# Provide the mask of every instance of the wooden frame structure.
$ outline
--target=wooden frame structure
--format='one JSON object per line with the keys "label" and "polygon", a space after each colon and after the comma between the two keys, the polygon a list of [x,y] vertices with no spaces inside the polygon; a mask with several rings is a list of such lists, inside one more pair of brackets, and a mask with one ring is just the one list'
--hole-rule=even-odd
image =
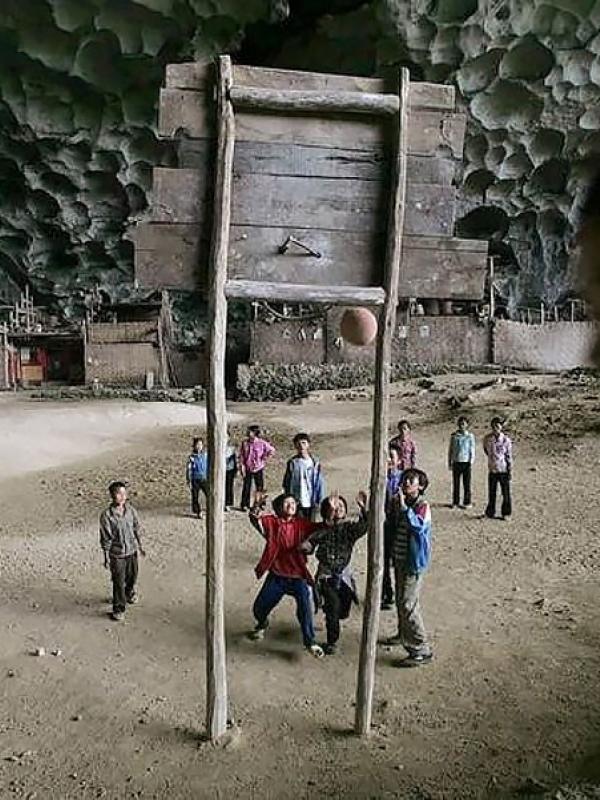
{"label": "wooden frame structure", "polygon": [[483,295],[487,244],[452,238],[455,205],[454,168],[461,156],[466,117],[454,111],[455,93],[451,86],[411,82],[405,68],[390,80],[266,69],[235,65],[224,55],[215,66],[190,63],[169,65],[160,101],[159,130],[164,137],[177,137],[179,168],[155,168],[152,219],[136,231],[136,279],[145,287],[200,289],[208,294],[210,324],[207,410],[211,492],[208,505],[206,605],[206,653],[207,735],[215,742],[227,730],[228,704],[225,650],[223,499],[226,434],[224,365],[228,300],[372,306],[378,316],[371,480],[371,519],[368,540],[368,571],[358,674],[355,730],[367,735],[371,725],[383,560],[383,525],[390,366],[398,298],[478,299]]}
{"label": "wooden frame structure", "polygon": [[[213,741],[225,734],[227,723],[227,686],[225,653],[223,508],[224,502],[226,435],[224,369],[226,334],[227,298],[287,300],[380,306],[377,347],[370,504],[372,509],[368,543],[368,573],[358,678],[355,729],[361,735],[370,731],[383,565],[383,533],[390,361],[398,295],[406,194],[409,75],[406,69],[401,69],[398,96],[377,95],[341,96],[331,93],[237,89],[233,86],[231,62],[227,56],[221,56],[217,68],[217,153],[214,190],[214,209],[209,276],[209,315],[211,326],[209,350],[208,435],[211,486],[208,508],[206,608],[207,678],[207,732]],[[227,273],[235,133],[234,108],[238,105],[256,110],[284,110],[316,112],[392,114],[396,117],[392,167],[392,182],[382,287],[317,287],[227,279]]]}

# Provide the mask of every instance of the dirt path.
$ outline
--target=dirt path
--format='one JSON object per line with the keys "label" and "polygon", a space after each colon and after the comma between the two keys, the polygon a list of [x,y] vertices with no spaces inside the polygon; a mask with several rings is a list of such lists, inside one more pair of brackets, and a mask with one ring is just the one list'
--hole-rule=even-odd
{"label": "dirt path", "polygon": [[[197,744],[203,725],[203,569],[205,538],[201,524],[187,516],[187,497],[181,474],[191,428],[153,429],[134,443],[68,466],[32,473],[0,483],[0,797],[94,798],[307,797],[440,798],[505,797],[532,779],[551,786],[575,780],[600,780],[600,713],[596,699],[600,665],[600,543],[600,439],[590,435],[566,439],[555,431],[538,442],[539,427],[555,414],[556,431],[585,413],[581,395],[536,400],[539,416],[530,417],[527,395],[493,398],[471,411],[479,440],[490,413],[504,407],[514,416],[517,443],[516,512],[510,524],[479,519],[486,475],[481,457],[475,471],[476,509],[465,513],[447,509],[446,439],[450,429],[448,410],[414,392],[395,401],[395,415],[421,409],[415,431],[431,482],[430,499],[434,507],[434,561],[424,589],[425,615],[435,644],[436,662],[421,670],[406,672],[395,667],[400,654],[382,649],[379,660],[375,708],[376,735],[364,743],[351,735],[360,623],[357,611],[344,627],[341,651],[335,658],[316,663],[302,652],[291,603],[278,608],[267,640],[258,644],[245,639],[256,585],[252,572],[261,544],[240,513],[227,518],[227,612],[229,675],[233,714],[243,733],[237,743],[228,750]],[[279,461],[270,471],[271,487],[275,488],[286,451],[283,423],[320,431],[314,444],[327,470],[328,482],[350,496],[368,480],[370,403],[328,403],[323,406],[261,407],[268,428],[278,429]],[[118,475],[127,477],[145,522],[149,555],[141,567],[141,602],[122,627],[107,621],[108,579],[100,565],[96,521],[108,480]],[[353,558],[359,583],[364,586],[365,548],[362,542]],[[37,646],[61,649],[60,656],[35,657],[28,653]],[[394,631],[394,614],[383,616],[382,634]],[[259,410],[251,406],[233,409],[251,419]],[[326,418],[334,432],[324,432]]]}

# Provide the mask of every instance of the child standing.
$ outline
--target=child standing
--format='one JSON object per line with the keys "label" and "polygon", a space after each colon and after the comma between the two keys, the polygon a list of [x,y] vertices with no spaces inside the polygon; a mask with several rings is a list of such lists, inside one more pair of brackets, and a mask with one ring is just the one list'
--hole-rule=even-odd
{"label": "child standing", "polygon": [[237,473],[237,454],[235,448],[228,439],[226,449],[226,475],[225,498],[225,511],[229,511],[234,505],[234,487],[235,477]]}
{"label": "child standing", "polygon": [[241,510],[246,511],[250,505],[252,485],[254,483],[255,491],[261,493],[264,489],[264,471],[267,461],[275,452],[275,448],[260,436],[261,432],[259,426],[252,425],[247,428],[247,437],[241,444],[239,456],[240,473],[243,479],[243,485],[241,503]]}
{"label": "child standing", "polygon": [[483,448],[488,460],[488,501],[484,516],[495,518],[497,487],[500,486],[502,495],[501,516],[503,520],[509,518],[512,512],[511,488],[512,466],[513,462],[512,455],[512,441],[503,431],[503,420],[499,417],[494,417],[491,421],[491,432],[484,437]]}
{"label": "child standing", "polygon": [[428,484],[427,475],[420,470],[411,469],[404,471],[401,487],[398,493],[398,512],[397,523],[392,544],[392,556],[395,572],[396,594],[396,603],[398,618],[398,633],[385,642],[390,646],[401,645],[408,651],[408,656],[398,666],[409,667],[416,667],[430,662],[433,656],[420,609],[420,594],[424,573],[429,566],[431,549],[431,515],[430,506],[423,496]]}
{"label": "child standing", "polygon": [[340,634],[340,621],[348,617],[353,602],[358,603],[355,584],[350,568],[350,564],[353,548],[356,541],[366,534],[368,528],[367,497],[366,492],[359,492],[357,499],[359,510],[359,519],[347,520],[347,502],[342,496],[332,495],[324,499],[321,504],[321,513],[324,524],[324,528],[314,534],[300,547],[309,553],[316,544],[316,558],[318,562],[316,581],[319,596],[322,598],[326,622],[327,640],[322,649],[327,656],[335,654]]}
{"label": "child standing", "polygon": [[400,458],[400,453],[397,447],[392,446],[389,450],[389,454],[386,484],[384,535],[384,565],[381,610],[390,610],[393,606],[394,596],[392,576],[392,543],[396,524],[397,510],[396,498],[401,485],[403,471],[399,468]]}
{"label": "child standing", "polygon": [[293,496],[298,504],[300,516],[309,519],[313,519],[316,510],[320,505],[325,493],[324,481],[320,461],[310,453],[311,441],[309,435],[305,433],[299,433],[294,436],[293,443],[296,449],[296,455],[289,459],[287,463],[283,481],[283,490],[285,494]]}
{"label": "child standing", "polygon": [[204,448],[203,440],[199,437],[194,437],[192,444],[192,451],[189,457],[186,469],[186,480],[191,492],[191,503],[192,513],[196,515],[201,520],[203,515],[199,494],[202,490],[206,500],[208,487],[208,455]]}
{"label": "child standing", "polygon": [[143,558],[145,554],[141,541],[141,528],[137,512],[127,501],[126,485],[120,481],[113,481],[108,488],[112,504],[100,515],[100,542],[104,555],[104,567],[110,570],[113,589],[113,608],[111,616],[114,621],[121,622],[124,618],[127,604],[134,604],[138,602],[136,587],[138,574],[138,552]]}
{"label": "child standing", "polygon": [[[451,434],[448,453],[448,466],[452,473],[452,507],[470,508],[472,504],[471,491],[472,466],[475,460],[475,437],[468,429],[468,419],[464,416],[460,416],[457,422],[457,430]],[[460,487],[461,479],[463,484],[463,505],[460,504]]]}
{"label": "child standing", "polygon": [[410,468],[415,468],[416,464],[416,445],[412,436],[410,423],[406,420],[400,420],[398,423],[398,434],[389,442],[389,446],[397,448],[400,456],[399,461],[399,468],[403,471]]}
{"label": "child standing", "polygon": [[250,512],[250,521],[265,539],[265,547],[261,558],[255,569],[256,577],[260,579],[266,572],[266,578],[254,602],[253,611],[256,623],[250,637],[255,640],[261,640],[268,625],[268,616],[286,594],[296,600],[297,618],[300,624],[304,646],[311,655],[319,658],[324,655],[321,647],[315,643],[315,636],[312,606],[312,577],[307,567],[307,556],[301,549],[301,545],[318,527],[315,523],[297,517],[297,504],[295,498],[288,496],[277,498],[273,503],[274,514],[263,513],[264,500],[261,493],[257,493],[255,504]]}

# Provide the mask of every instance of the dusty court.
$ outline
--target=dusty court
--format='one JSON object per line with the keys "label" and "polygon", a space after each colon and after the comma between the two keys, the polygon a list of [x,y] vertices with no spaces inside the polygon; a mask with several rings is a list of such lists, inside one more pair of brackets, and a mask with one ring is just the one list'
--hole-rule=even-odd
{"label": "dusty court", "polygon": [[[394,387],[393,415],[411,417],[424,468],[430,473],[434,523],[434,561],[424,588],[424,608],[436,651],[433,665],[406,672],[395,667],[400,653],[382,648],[378,664],[373,737],[364,742],[351,735],[360,625],[358,610],[344,627],[339,655],[315,662],[302,651],[291,601],[279,607],[264,643],[247,641],[251,602],[258,587],[253,571],[262,543],[243,515],[233,512],[227,519],[227,620],[230,694],[241,737],[227,750],[198,743],[204,720],[203,584],[204,534],[202,523],[189,517],[183,470],[194,423],[204,415],[195,407],[160,412],[160,419],[142,405],[126,410],[107,400],[89,419],[90,405],[75,403],[53,405],[1,398],[0,436],[3,440],[0,494],[0,797],[47,798],[353,797],[444,798],[500,797],[600,779],[600,708],[597,703],[600,668],[600,383],[529,377],[473,390],[490,376],[447,376],[422,389],[415,380]],[[232,432],[237,440],[245,422],[263,421],[280,452],[268,472],[268,484],[276,490],[293,431],[311,430],[331,488],[337,487],[349,497],[368,482],[371,402],[323,400],[299,406],[234,406]],[[457,413],[452,398],[471,394],[464,405],[479,443],[492,413],[507,413],[515,445],[515,515],[510,523],[481,520],[486,468],[479,450],[475,474],[475,508],[463,513],[448,508],[447,438]],[[145,524],[147,557],[141,566],[141,601],[121,627],[107,620],[109,586],[98,548],[97,515],[104,505],[106,484],[115,476],[127,479]],[[353,557],[360,586],[364,587],[365,545],[363,541]],[[394,632],[394,613],[382,615],[382,636]],[[30,655],[40,645],[47,649],[44,658]]]}

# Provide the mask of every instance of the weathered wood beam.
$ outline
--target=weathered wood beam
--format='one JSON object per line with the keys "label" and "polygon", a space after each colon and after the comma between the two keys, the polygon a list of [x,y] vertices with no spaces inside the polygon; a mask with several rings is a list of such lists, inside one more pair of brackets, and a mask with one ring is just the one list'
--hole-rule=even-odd
{"label": "weathered wood beam", "polygon": [[357,683],[355,726],[356,733],[364,736],[370,732],[374,688],[384,555],[384,511],[386,476],[389,390],[393,335],[395,326],[404,227],[408,139],[408,108],[409,74],[407,68],[401,68],[399,84],[399,111],[396,124],[396,151],[392,166],[392,189],[390,198],[385,265],[385,302],[379,318],[376,352],[370,496],[370,512],[368,542],[367,581]]}
{"label": "weathered wood beam", "polygon": [[230,98],[236,109],[248,109],[256,111],[335,113],[351,113],[388,116],[396,114],[398,110],[398,99],[396,95],[355,92],[326,92],[314,90],[275,90],[241,86],[233,86],[230,92]]}
{"label": "weathered wood beam", "polygon": [[227,258],[229,238],[234,138],[235,133],[233,109],[227,95],[232,81],[231,63],[229,56],[220,56],[217,67],[217,126],[218,130],[214,192],[214,204],[209,276],[208,315],[211,322],[209,330],[209,382],[207,402],[209,481],[206,560],[206,715],[207,733],[211,741],[217,741],[226,732],[228,712],[225,630],[225,538],[224,525],[225,459],[227,435],[225,384],[225,363],[227,312],[227,302],[224,290],[227,278]]}
{"label": "weathered wood beam", "polygon": [[265,300],[279,302],[326,304],[331,305],[362,305],[367,306],[381,305],[384,301],[385,293],[383,289],[376,287],[342,286],[338,287],[280,283],[268,283],[260,281],[236,280],[228,280],[225,287],[226,297],[241,300]]}
{"label": "weathered wood beam", "polygon": [[[395,90],[389,79],[279,69],[241,65],[233,65],[233,86],[251,86],[256,88],[305,90],[378,93]],[[199,91],[210,92],[214,81],[214,68],[211,63],[187,62],[167,65],[165,86],[172,89],[191,89]],[[455,90],[453,86],[423,82],[411,82],[409,93],[409,104],[411,108],[427,108],[445,110],[452,110],[455,105]]]}

